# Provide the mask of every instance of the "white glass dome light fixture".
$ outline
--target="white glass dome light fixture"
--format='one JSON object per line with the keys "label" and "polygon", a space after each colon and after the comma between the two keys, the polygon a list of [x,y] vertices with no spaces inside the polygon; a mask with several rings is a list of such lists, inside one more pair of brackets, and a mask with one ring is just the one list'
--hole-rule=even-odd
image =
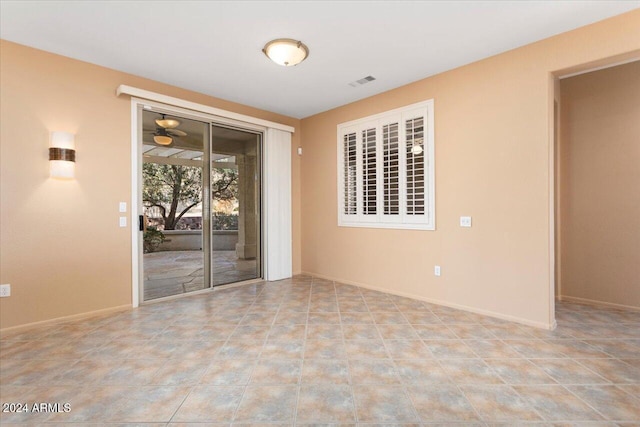
{"label": "white glass dome light fixture", "polygon": [[422,145],[423,143],[423,139],[420,138],[415,140],[411,149],[411,153],[414,155],[418,155],[422,154],[424,150]]}
{"label": "white glass dome light fixture", "polygon": [[307,46],[300,41],[292,39],[283,38],[269,41],[263,49],[263,53],[275,63],[282,66],[293,66],[297,65],[306,59],[309,54],[309,50]]}

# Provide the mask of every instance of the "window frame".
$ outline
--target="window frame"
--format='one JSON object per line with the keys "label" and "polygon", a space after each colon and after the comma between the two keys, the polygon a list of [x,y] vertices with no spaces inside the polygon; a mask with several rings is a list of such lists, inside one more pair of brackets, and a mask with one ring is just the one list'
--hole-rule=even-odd
{"label": "window frame", "polygon": [[[337,174],[338,226],[345,227],[382,228],[424,230],[436,230],[435,207],[435,168],[434,145],[434,99],[424,101],[337,125]],[[407,142],[406,127],[407,121],[423,116],[424,133],[423,138],[424,174],[424,214],[407,214]],[[384,196],[385,192],[383,130],[384,126],[398,123],[399,189],[399,214],[385,214]],[[370,129],[375,129],[376,141],[375,167],[376,171],[376,214],[364,214],[363,145],[362,132]],[[345,188],[344,135],[356,133],[356,214],[345,214]]]}

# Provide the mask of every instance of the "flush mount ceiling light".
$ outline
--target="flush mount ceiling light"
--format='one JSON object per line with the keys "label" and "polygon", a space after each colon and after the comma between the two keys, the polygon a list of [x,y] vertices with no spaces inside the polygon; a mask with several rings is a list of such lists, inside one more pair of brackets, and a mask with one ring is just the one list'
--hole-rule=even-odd
{"label": "flush mount ceiling light", "polygon": [[301,42],[296,40],[283,38],[270,41],[265,46],[263,50],[266,56],[270,58],[274,62],[279,65],[286,66],[294,66],[302,62],[309,56],[309,48]]}
{"label": "flush mount ceiling light", "polygon": [[423,143],[423,139],[416,139],[411,149],[411,153],[414,155],[418,155],[422,154],[424,150],[422,145]]}

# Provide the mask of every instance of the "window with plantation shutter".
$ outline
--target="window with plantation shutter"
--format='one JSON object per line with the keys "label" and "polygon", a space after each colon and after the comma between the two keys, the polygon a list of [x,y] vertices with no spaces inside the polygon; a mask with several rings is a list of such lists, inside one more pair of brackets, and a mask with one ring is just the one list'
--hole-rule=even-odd
{"label": "window with plantation shutter", "polygon": [[399,228],[435,230],[433,99],[424,102],[338,125],[338,189],[339,205],[338,225],[350,227]]}

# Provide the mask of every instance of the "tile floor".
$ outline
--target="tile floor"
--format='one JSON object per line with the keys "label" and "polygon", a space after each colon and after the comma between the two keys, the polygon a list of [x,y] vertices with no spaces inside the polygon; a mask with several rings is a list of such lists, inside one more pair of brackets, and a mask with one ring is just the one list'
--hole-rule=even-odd
{"label": "tile floor", "polygon": [[238,287],[145,306],[137,310],[3,335],[0,350],[0,402],[70,403],[69,413],[0,413],[1,425],[23,424],[184,426],[189,425],[340,425],[577,426],[640,426],[640,313],[560,303],[557,310],[558,329],[551,332],[365,289],[297,275],[291,280]]}

